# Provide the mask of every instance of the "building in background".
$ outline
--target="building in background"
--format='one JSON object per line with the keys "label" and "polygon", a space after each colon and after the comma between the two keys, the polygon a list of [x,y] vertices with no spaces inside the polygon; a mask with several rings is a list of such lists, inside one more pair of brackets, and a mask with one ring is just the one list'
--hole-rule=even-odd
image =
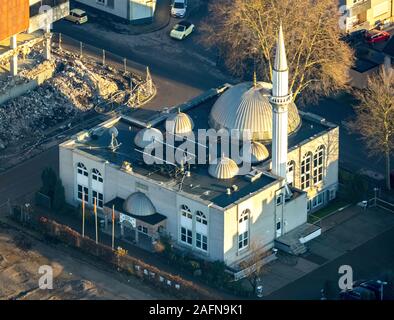
{"label": "building in background", "polygon": [[346,14],[346,31],[350,32],[361,29],[371,29],[380,24],[387,25],[394,21],[394,0],[340,0],[340,6],[346,6],[346,12],[341,12]]}
{"label": "building in background", "polygon": [[76,1],[94,8],[111,14],[126,20],[134,24],[144,23],[151,22],[154,16],[156,7],[156,0],[76,0]]}

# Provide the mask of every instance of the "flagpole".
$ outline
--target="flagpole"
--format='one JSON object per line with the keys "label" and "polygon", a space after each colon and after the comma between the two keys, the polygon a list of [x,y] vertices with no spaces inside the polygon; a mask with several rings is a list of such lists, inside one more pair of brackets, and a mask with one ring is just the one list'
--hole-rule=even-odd
{"label": "flagpole", "polygon": [[84,190],[82,193],[82,237],[86,236],[85,235],[85,199]]}
{"label": "flagpole", "polygon": [[114,206],[113,204],[112,213],[112,250],[114,250],[114,241],[115,225],[115,217]]}
{"label": "flagpole", "polygon": [[94,199],[94,206],[95,222],[96,238],[96,244],[98,244],[98,226],[97,215],[97,211],[96,196]]}

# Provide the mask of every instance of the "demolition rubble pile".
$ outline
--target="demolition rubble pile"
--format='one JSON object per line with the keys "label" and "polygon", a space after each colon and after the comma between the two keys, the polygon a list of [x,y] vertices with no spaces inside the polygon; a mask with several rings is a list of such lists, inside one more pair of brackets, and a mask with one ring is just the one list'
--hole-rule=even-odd
{"label": "demolition rubble pile", "polygon": [[[15,99],[11,100],[0,106],[0,150],[4,149],[11,144],[39,139],[47,129],[51,128],[62,122],[71,120],[92,109],[99,104],[109,100],[114,96],[118,98],[117,102],[123,103],[128,100],[130,75],[125,75],[118,71],[107,67],[103,67],[95,63],[80,60],[75,56],[69,53],[62,55],[56,55],[52,62],[45,61],[31,70],[22,71],[18,79],[28,79],[38,68],[51,67],[47,64],[52,64],[55,71],[55,76],[36,89]],[[0,83],[0,91],[9,87],[9,83]]]}

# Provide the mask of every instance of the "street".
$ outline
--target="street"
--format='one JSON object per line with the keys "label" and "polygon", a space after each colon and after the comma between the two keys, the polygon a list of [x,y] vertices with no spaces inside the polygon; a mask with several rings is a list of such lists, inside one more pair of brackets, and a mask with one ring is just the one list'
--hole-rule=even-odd
{"label": "street", "polygon": [[266,297],[266,299],[281,300],[285,299],[296,300],[318,300],[321,296],[320,291],[324,286],[325,282],[329,280],[330,286],[334,292],[339,293],[338,282],[341,275],[338,272],[339,267],[343,265],[350,265],[353,269],[353,280],[368,279],[378,279],[391,281],[391,285],[385,289],[385,299],[394,299],[394,290],[392,285],[394,265],[394,227],[393,227],[365,243],[317,269]]}

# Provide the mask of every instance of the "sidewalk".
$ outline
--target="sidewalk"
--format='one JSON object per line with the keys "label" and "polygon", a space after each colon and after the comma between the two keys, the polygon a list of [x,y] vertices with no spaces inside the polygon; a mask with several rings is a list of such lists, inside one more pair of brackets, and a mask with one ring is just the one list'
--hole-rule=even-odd
{"label": "sidewalk", "polygon": [[394,215],[378,209],[372,208],[365,210],[356,206],[352,206],[334,215],[327,218],[326,225],[326,231],[319,237],[307,243],[308,252],[300,257],[295,257],[280,253],[278,259],[267,266],[267,272],[262,278],[264,289],[264,295],[267,296],[313,271],[356,248],[394,226]]}
{"label": "sidewalk", "polygon": [[72,6],[75,7],[80,8],[87,12],[89,19],[88,24],[97,24],[102,29],[108,29],[108,31],[114,31],[118,33],[132,35],[136,35],[145,34],[157,31],[167,27],[170,21],[170,10],[171,0],[157,0],[156,8],[153,21],[154,22],[135,25],[130,23],[127,21],[116,16],[80,3],[72,2]]}

